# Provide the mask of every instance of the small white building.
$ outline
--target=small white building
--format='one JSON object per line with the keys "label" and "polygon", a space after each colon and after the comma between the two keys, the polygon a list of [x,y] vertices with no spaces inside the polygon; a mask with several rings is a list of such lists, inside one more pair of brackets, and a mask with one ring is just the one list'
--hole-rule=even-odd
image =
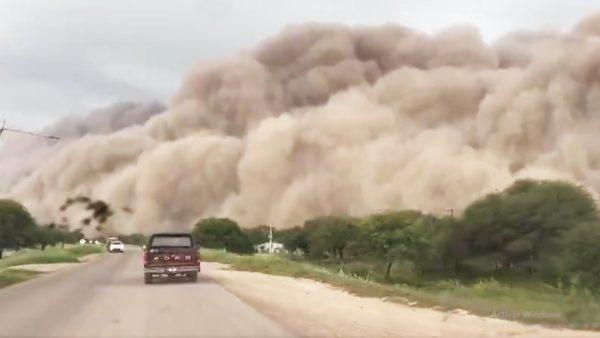
{"label": "small white building", "polygon": [[286,251],[284,246],[282,243],[272,242],[266,242],[261,244],[255,245],[255,250],[259,253],[274,253],[278,254],[287,252]]}

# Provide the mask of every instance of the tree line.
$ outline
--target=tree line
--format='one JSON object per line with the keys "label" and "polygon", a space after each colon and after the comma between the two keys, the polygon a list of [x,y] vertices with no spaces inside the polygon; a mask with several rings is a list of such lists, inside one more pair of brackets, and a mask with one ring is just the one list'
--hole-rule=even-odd
{"label": "tree line", "polygon": [[[460,278],[478,278],[486,276],[539,278],[556,285],[569,285],[600,289],[600,216],[594,199],[585,188],[563,181],[519,180],[503,191],[489,194],[473,202],[459,216],[436,216],[413,210],[390,211],[361,217],[323,216],[306,220],[303,225],[275,232],[275,240],[284,244],[289,251],[298,253],[307,259],[323,262],[333,261],[344,263],[360,262],[380,267],[384,279],[389,279],[392,271],[398,266],[408,267],[414,275],[437,275]],[[222,247],[234,252],[251,253],[252,246],[268,240],[268,226],[242,230],[233,220],[213,218],[200,221],[193,229],[205,247]]]}
{"label": "tree line", "polygon": [[4,250],[10,249],[17,250],[23,248],[34,247],[38,247],[43,250],[50,245],[55,245],[59,243],[75,243],[84,237],[79,231],[69,231],[60,229],[53,225],[41,226],[37,225],[35,221],[27,210],[22,205],[17,202],[12,200],[2,199],[0,202],[0,260],[2,257]]}
{"label": "tree line", "polygon": [[[473,202],[458,216],[436,216],[413,210],[400,210],[373,214],[362,217],[322,216],[307,220],[300,226],[282,230],[274,230],[274,240],[283,243],[289,252],[295,252],[299,256],[322,263],[333,262],[344,264],[359,263],[379,268],[384,280],[389,279],[393,271],[408,267],[414,275],[437,275],[460,278],[478,278],[484,276],[522,276],[540,278],[557,285],[569,285],[600,289],[600,218],[595,200],[585,188],[563,181],[519,180],[503,191],[489,194]],[[13,200],[0,200],[0,259],[3,250],[37,246],[41,248],[58,243],[74,243],[83,237],[79,231],[71,232],[51,226],[38,226],[24,207]],[[243,230],[235,221],[225,218],[208,218],[200,221],[193,227],[193,234],[205,248],[224,248],[235,253],[248,254],[254,252],[254,246],[268,241],[269,227],[265,225]],[[126,243],[143,244],[148,239],[144,235],[134,234],[121,238]]]}
{"label": "tree line", "polygon": [[262,226],[251,229],[242,229],[237,222],[228,218],[207,218],[199,221],[194,227],[192,232],[193,236],[202,247],[211,248],[222,248],[228,251],[243,254],[248,254],[254,252],[254,245],[262,243],[268,240],[269,227]]}

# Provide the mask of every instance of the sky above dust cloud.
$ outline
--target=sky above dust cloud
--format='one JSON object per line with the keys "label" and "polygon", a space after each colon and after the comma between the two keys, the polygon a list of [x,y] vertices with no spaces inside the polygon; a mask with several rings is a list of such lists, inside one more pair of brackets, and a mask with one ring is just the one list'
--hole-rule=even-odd
{"label": "sky above dust cloud", "polygon": [[67,1],[1,0],[0,5],[0,118],[6,118],[10,125],[37,130],[65,116],[84,113],[120,101],[135,100],[139,101],[156,100],[168,103],[177,90],[185,73],[202,60],[219,58],[249,48],[264,38],[274,35],[288,24],[311,22],[332,22],[353,25],[378,25],[396,23],[432,34],[452,25],[470,24],[477,27],[486,42],[491,42],[509,31],[527,29],[569,30],[584,16],[600,8],[600,1],[585,0],[518,0],[486,1],[470,0],[440,1],[377,1],[282,1],[274,0],[252,1],[125,1],[117,0],[95,1]]}

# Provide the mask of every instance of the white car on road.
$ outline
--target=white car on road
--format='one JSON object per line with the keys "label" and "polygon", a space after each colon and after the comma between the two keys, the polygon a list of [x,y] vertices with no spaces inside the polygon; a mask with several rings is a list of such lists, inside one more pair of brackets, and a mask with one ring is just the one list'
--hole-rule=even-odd
{"label": "white car on road", "polygon": [[109,246],[108,251],[112,253],[115,252],[124,252],[124,245],[122,242],[118,241],[114,241],[109,244]]}

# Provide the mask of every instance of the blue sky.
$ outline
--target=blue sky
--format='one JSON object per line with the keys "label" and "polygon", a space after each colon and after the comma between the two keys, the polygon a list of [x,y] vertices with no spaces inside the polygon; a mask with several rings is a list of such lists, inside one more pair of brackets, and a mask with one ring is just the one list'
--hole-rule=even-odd
{"label": "blue sky", "polygon": [[186,72],[201,60],[217,58],[250,48],[257,42],[276,33],[287,24],[306,22],[334,22],[352,25],[374,25],[397,23],[432,34],[450,25],[469,24],[478,27],[485,40],[491,42],[507,32],[517,29],[546,29],[564,31],[571,29],[581,18],[600,10],[600,0],[463,0],[445,1],[423,0],[419,1],[347,0],[326,1],[322,0],[289,1],[275,0],[239,1],[216,0],[194,1],[180,0],[162,1],[150,0],[138,1],[116,0],[91,1],[68,0],[0,0],[0,118],[4,117],[13,125],[30,129],[38,129],[65,115],[78,114],[121,100],[143,100],[156,99],[168,102]]}

